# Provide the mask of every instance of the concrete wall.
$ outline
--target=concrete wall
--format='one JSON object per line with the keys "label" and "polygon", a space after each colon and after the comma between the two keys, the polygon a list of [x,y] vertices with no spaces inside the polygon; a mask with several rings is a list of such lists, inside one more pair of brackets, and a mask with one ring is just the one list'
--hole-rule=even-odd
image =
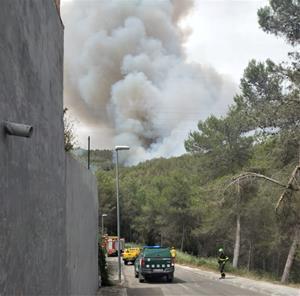
{"label": "concrete wall", "polygon": [[[0,293],[13,295],[24,294],[36,295],[66,293],[66,244],[65,221],[66,211],[64,193],[65,163],[63,135],[62,99],[63,83],[63,30],[53,2],[28,0],[24,1],[13,0],[9,1],[1,1],[0,8],[0,152],[0,261]],[[33,136],[29,139],[7,136],[3,132],[3,120],[32,124],[34,128]]]}
{"label": "concrete wall", "polygon": [[[69,222],[74,220],[67,204],[66,194],[72,190],[73,183],[85,184],[80,193],[87,203],[86,208],[82,208],[82,215],[94,219],[95,211],[94,190],[88,189],[87,183],[95,187],[93,176],[88,176],[81,168],[74,176],[67,168],[74,169],[75,165],[65,158],[63,132],[63,28],[53,0],[6,0],[0,2],[0,295],[64,295],[81,287],[71,284],[79,275],[78,270],[82,268],[87,273],[80,283],[84,288],[89,287],[91,280],[86,278],[94,276],[95,269],[94,264],[83,266],[82,253],[83,245],[71,245],[76,241],[74,237],[82,235],[82,229],[90,229],[91,233],[87,233],[83,240],[87,241],[86,248],[90,254],[84,257],[95,256],[95,251],[91,247],[91,242],[87,237],[92,236],[95,242],[96,236],[86,220],[79,218],[73,228]],[[34,126],[32,138],[22,138],[4,135],[3,120],[30,124]],[[76,217],[80,217],[80,211],[75,202]],[[74,275],[71,266],[74,262],[77,269]],[[88,200],[89,195],[93,196]]]}
{"label": "concrete wall", "polygon": [[98,289],[98,252],[97,237],[95,236],[98,232],[98,210],[97,187],[96,180],[90,172],[70,156],[67,156],[66,161],[67,172],[66,176],[67,188],[67,252],[69,275],[69,294],[92,295]]}

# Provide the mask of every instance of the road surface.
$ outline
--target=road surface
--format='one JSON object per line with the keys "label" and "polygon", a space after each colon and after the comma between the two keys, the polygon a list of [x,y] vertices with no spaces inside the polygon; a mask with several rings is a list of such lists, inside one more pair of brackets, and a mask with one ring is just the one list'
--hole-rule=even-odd
{"label": "road surface", "polygon": [[[99,295],[108,296],[112,295],[133,296],[174,296],[178,295],[187,296],[195,295],[200,296],[262,296],[270,295],[275,296],[300,296],[300,291],[297,289],[265,282],[257,281],[239,277],[228,275],[226,279],[220,281],[218,273],[205,271],[195,268],[185,267],[187,266],[176,265],[175,275],[173,283],[167,283],[165,279],[160,279],[148,281],[144,283],[140,283],[134,276],[134,267],[131,265],[122,265],[123,272],[122,281],[122,285],[119,286],[119,289],[114,288],[105,290]],[[115,279],[117,279],[117,258],[108,258],[109,264],[114,271]]]}
{"label": "road surface", "polygon": [[266,294],[259,293],[233,286],[229,283],[230,278],[223,280],[219,280],[217,274],[215,279],[211,279],[202,276],[191,269],[187,269],[178,265],[176,266],[175,275],[173,283],[167,283],[165,279],[160,279],[148,281],[144,283],[139,283],[138,279],[134,278],[133,266],[127,265],[129,266],[124,266],[124,273],[127,292],[127,296],[169,296],[182,295],[186,296],[191,295],[206,295],[215,296],[219,295],[244,296],[265,296]]}

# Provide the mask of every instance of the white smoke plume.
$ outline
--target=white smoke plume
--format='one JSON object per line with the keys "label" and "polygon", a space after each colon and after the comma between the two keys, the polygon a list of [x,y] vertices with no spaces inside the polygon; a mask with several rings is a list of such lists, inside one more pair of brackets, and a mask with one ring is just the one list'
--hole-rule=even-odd
{"label": "white smoke plume", "polygon": [[186,17],[193,7],[193,0],[100,0],[88,1],[74,0],[62,6],[62,13],[65,29],[65,104],[87,130],[81,132],[87,137],[87,131],[100,149],[115,145],[129,145],[131,149],[129,155],[129,163],[133,164],[150,158],[175,156],[184,153],[184,143],[189,131],[194,130],[198,121],[212,114],[223,114],[235,91],[235,85],[217,73],[214,69],[197,64],[190,64],[185,61],[183,46],[189,32],[180,26],[180,21]]}

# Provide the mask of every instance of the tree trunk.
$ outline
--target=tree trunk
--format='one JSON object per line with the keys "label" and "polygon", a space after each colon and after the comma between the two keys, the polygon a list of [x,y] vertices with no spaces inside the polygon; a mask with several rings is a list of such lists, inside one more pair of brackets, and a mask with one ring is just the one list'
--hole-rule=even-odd
{"label": "tree trunk", "polygon": [[199,256],[202,255],[202,246],[200,242],[198,242],[197,245],[197,254],[195,255]]}
{"label": "tree trunk", "polygon": [[299,245],[300,235],[300,231],[299,227],[300,226],[296,227],[294,237],[289,252],[286,262],[285,266],[281,279],[281,283],[286,283],[288,280],[290,272],[295,255],[297,248],[298,243]]}
{"label": "tree trunk", "polygon": [[277,256],[277,260],[276,273],[277,277],[279,277],[279,273],[280,261],[280,252],[278,252]]}
{"label": "tree trunk", "polygon": [[273,274],[276,269],[276,254],[273,254],[272,257],[272,268]]}
{"label": "tree trunk", "polygon": [[250,239],[249,244],[248,257],[247,268],[249,272],[251,264],[252,249],[252,242]]}
{"label": "tree trunk", "polygon": [[239,255],[240,247],[240,214],[237,214],[236,227],[235,248],[234,246],[234,250],[233,265],[234,268],[237,268],[238,264]]}
{"label": "tree trunk", "polygon": [[181,251],[183,251],[184,241],[184,236],[185,232],[184,234],[185,230],[185,228],[183,223],[182,235],[181,244],[181,249],[180,247]]}

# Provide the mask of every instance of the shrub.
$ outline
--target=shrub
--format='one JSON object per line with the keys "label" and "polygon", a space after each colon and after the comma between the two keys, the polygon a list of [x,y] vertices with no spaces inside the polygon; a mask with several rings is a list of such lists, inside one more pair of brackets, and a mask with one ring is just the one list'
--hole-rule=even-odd
{"label": "shrub", "polygon": [[110,285],[108,273],[107,263],[106,262],[105,249],[101,247],[100,243],[99,245],[98,252],[98,264],[99,272],[101,276],[101,285],[104,286]]}

